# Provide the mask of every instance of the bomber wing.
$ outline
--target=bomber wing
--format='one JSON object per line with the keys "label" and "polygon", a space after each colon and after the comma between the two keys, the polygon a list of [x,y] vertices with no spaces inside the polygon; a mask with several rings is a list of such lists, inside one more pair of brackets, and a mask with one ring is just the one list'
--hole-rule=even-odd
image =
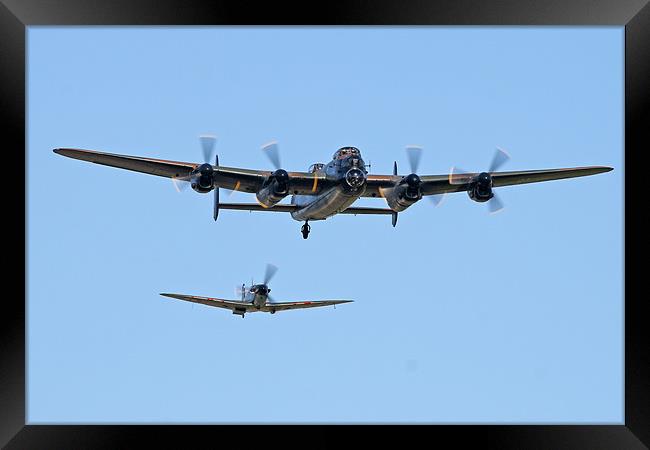
{"label": "bomber wing", "polygon": [[[614,170],[610,167],[598,166],[566,168],[500,172],[491,172],[494,187],[498,187],[563,179],[593,175]],[[431,195],[466,191],[469,183],[456,181],[452,184],[448,173],[447,175],[428,175],[420,176],[422,195]],[[403,177],[398,175],[368,175],[368,188],[363,196],[370,197],[381,197],[381,189],[394,187]],[[478,175],[478,173],[467,173],[453,175],[456,180],[464,178],[468,180],[472,177]]]}
{"label": "bomber wing", "polygon": [[[186,177],[201,164],[197,163],[173,161],[108,153],[90,150],[66,148],[58,148],[53,150],[56,153],[68,157],[98,164],[154,175],[171,178]],[[260,170],[218,166],[214,166],[214,176],[215,184],[221,188],[253,193],[259,191],[272,172],[267,170]],[[317,194],[323,189],[330,186],[331,182],[321,173],[295,172],[288,172],[290,179],[290,192],[298,194]]]}

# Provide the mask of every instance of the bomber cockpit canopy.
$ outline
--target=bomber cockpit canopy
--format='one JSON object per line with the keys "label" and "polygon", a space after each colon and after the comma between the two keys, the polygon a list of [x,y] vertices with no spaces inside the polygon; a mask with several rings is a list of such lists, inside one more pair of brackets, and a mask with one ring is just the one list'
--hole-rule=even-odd
{"label": "bomber cockpit canopy", "polygon": [[360,151],[355,147],[342,147],[334,153],[333,158],[334,159],[341,159],[345,158],[349,156],[360,156]]}
{"label": "bomber cockpit canopy", "polygon": [[324,165],[323,163],[315,163],[311,165],[308,170],[309,173],[314,173],[318,171],[323,169]]}

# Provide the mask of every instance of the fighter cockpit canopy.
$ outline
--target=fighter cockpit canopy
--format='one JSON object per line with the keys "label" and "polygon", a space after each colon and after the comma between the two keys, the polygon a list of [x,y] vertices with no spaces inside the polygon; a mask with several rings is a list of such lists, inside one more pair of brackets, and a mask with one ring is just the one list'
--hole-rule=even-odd
{"label": "fighter cockpit canopy", "polygon": [[355,156],[360,156],[360,151],[355,147],[342,147],[334,153],[333,158],[334,159],[342,159],[352,155]]}

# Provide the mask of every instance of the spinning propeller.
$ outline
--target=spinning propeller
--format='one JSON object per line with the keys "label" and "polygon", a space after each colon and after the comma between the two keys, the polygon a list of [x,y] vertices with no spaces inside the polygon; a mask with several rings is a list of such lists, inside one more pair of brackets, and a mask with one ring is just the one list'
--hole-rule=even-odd
{"label": "spinning propeller", "polygon": [[[275,275],[278,269],[278,267],[272,264],[267,263],[263,284],[267,286],[268,288],[268,285],[271,280]],[[270,303],[275,303],[275,302],[271,296],[267,293],[267,297]],[[269,291],[270,293],[270,288]]]}
{"label": "spinning propeller", "polygon": [[[418,146],[407,146],[406,150],[412,174],[407,177],[407,183],[412,184],[408,181],[411,176],[413,181],[417,176],[417,188],[419,189],[421,182],[420,177],[416,175],[420,164],[422,153],[422,148]],[[444,198],[445,194],[436,194],[428,196],[429,200],[435,205],[433,206],[438,206]]]}
{"label": "spinning propeller", "polygon": [[501,211],[505,206],[498,195],[492,191],[492,178],[491,173],[495,172],[501,167],[510,159],[510,155],[503,149],[497,147],[487,172],[475,173],[468,172],[456,166],[451,169],[449,176],[449,183],[453,185],[466,184],[476,184],[479,188],[484,187],[489,189],[493,196],[487,202],[489,210],[491,214]]}
{"label": "spinning propeller", "polygon": [[280,155],[277,141],[272,141],[264,145],[263,145],[261,149],[271,162],[274,168],[277,170],[281,168]]}
{"label": "spinning propeller", "polygon": [[281,168],[281,164],[279,148],[277,142],[278,141],[272,141],[260,147],[261,149],[271,162],[275,170],[271,175],[270,178],[276,182],[280,191],[286,191],[288,188],[289,176],[287,171]]}
{"label": "spinning propeller", "polygon": [[266,269],[265,275],[263,283],[264,285],[268,285],[270,281],[274,276],[278,269],[278,267],[272,264],[267,264]]}
{"label": "spinning propeller", "polygon": [[[172,177],[171,179],[174,186],[178,192],[185,191],[190,184],[197,192],[206,193],[212,190],[214,191],[213,208],[213,220],[217,220],[219,205],[219,187],[214,185],[214,168],[219,166],[218,156],[216,156],[214,151],[217,138],[213,135],[199,135],[203,153],[204,163],[195,168],[189,175],[182,177]],[[213,167],[210,162],[214,155],[215,163]]]}
{"label": "spinning propeller", "polygon": [[213,135],[202,135],[198,137],[200,139],[204,157],[204,162],[208,163],[213,160],[215,146],[217,138]]}
{"label": "spinning propeller", "polygon": [[[213,169],[209,162],[213,159],[215,147],[217,139],[215,135],[205,135],[200,135],[199,137],[202,149],[204,163],[198,167],[189,175],[182,177],[172,177],[171,179],[174,186],[178,192],[185,191],[195,177],[203,172],[207,175],[208,170],[209,171]],[[218,157],[215,160],[216,165],[218,165]],[[210,166],[209,170],[207,166]]]}
{"label": "spinning propeller", "polygon": [[[419,146],[411,145],[406,147],[406,151],[411,173],[403,178],[402,183],[406,183],[410,188],[413,195],[417,195],[420,191],[420,187],[422,182],[420,177],[417,174],[421,160],[423,148]],[[445,194],[438,194],[427,196],[435,206],[438,206],[444,197]],[[397,161],[394,161],[393,175],[397,175]]]}
{"label": "spinning propeller", "polygon": [[[264,278],[262,284],[267,287],[271,280],[275,275],[278,269],[278,267],[272,264],[268,263],[266,267]],[[235,288],[235,292],[237,296],[243,301],[245,299],[245,295],[251,290],[245,286],[245,284],[240,285]],[[276,303],[268,293],[271,289],[268,289],[267,296],[270,303]],[[253,281],[251,281],[251,286],[253,285]]]}

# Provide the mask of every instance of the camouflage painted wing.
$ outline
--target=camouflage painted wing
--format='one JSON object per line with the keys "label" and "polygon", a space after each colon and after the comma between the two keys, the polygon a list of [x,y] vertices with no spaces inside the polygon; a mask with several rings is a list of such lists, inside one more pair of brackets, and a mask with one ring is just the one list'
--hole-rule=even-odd
{"label": "camouflage painted wing", "polygon": [[240,311],[244,310],[247,312],[255,307],[249,302],[245,302],[215,298],[204,297],[167,293],[162,293],[159,295],[200,304],[232,310],[236,309]]}
{"label": "camouflage painted wing", "polygon": [[260,309],[267,312],[309,308],[318,307],[331,306],[339,304],[354,302],[351,300],[322,300],[320,301],[311,301],[289,302],[282,302],[267,304]]}

